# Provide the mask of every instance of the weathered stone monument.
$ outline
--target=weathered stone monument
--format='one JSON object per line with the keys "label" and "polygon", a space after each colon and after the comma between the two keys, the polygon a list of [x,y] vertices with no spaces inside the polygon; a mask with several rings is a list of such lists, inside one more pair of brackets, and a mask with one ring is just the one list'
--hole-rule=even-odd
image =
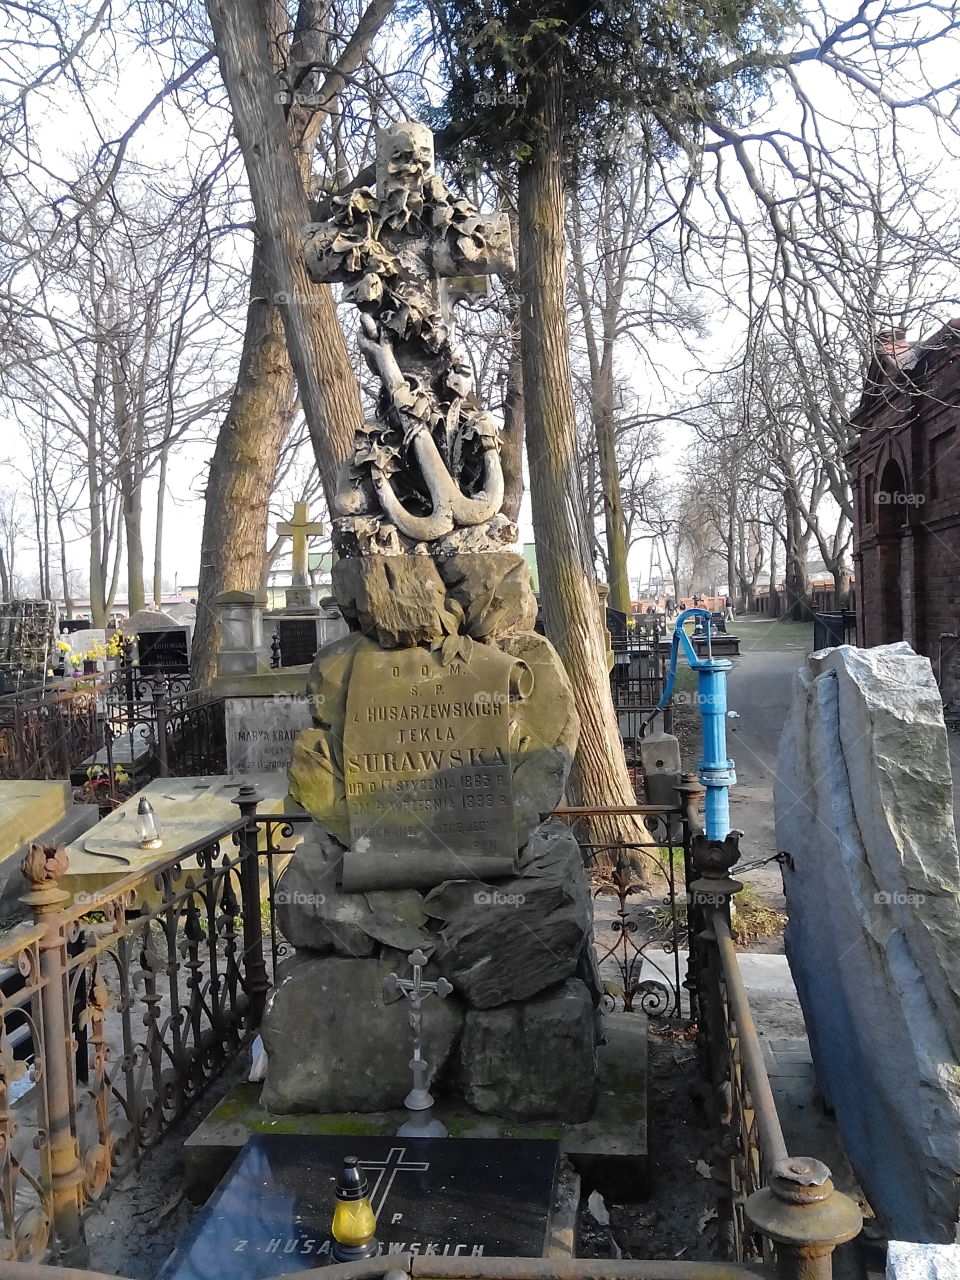
{"label": "weathered stone monument", "polygon": [[775,796],[778,847],[789,857],[783,873],[788,912],[786,949],[804,1014],[821,1092],[835,1112],[853,1167],[882,1226],[896,1239],[936,1243],[955,1241],[960,1214],[960,867],[954,826],[950,764],[941,703],[929,661],[900,643],[866,650],[845,646],[814,653],[800,672],[781,747]]}
{"label": "weathered stone monument", "polygon": [[262,1101],[271,1111],[375,1110],[401,1106],[410,1082],[405,1010],[383,1000],[383,980],[417,948],[453,983],[454,994],[423,1009],[423,1045],[433,1091],[455,1090],[479,1111],[517,1118],[584,1119],[593,1107],[598,990],[591,948],[591,900],[577,843],[563,823],[542,820],[561,798],[580,730],[567,677],[551,644],[533,630],[537,611],[526,562],[513,548],[518,530],[502,513],[503,486],[497,423],[476,401],[469,363],[457,340],[451,301],[467,278],[496,273],[513,264],[506,215],[482,216],[469,201],[453,195],[433,169],[432,135],[423,125],[403,123],[381,132],[375,190],[358,188],[334,200],[331,222],[310,227],[305,256],[315,282],[340,282],[360,310],[360,348],[381,385],[375,419],[365,424],[341,475],[334,528],[333,590],[351,632],[319,651],[307,684],[314,725],[299,736],[290,772],[291,792],[319,825],[295,856],[278,889],[281,930],[297,949],[272,994],[262,1031],[271,1061]]}

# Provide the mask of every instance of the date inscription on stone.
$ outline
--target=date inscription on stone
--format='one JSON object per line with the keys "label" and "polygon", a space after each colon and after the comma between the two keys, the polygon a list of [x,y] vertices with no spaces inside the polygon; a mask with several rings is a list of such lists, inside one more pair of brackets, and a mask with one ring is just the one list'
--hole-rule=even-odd
{"label": "date inscription on stone", "polygon": [[510,680],[515,661],[500,651],[474,645],[469,661],[458,656],[445,664],[439,655],[421,648],[358,654],[350,679],[344,740],[344,777],[354,850],[373,860],[379,852],[395,857],[407,851],[468,857],[463,869],[473,870],[478,859],[507,860],[512,867],[516,857],[510,748]]}

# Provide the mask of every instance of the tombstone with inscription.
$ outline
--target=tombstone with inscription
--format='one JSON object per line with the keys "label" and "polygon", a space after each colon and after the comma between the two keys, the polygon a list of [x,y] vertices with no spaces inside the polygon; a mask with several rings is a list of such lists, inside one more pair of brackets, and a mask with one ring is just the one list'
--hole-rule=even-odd
{"label": "tombstone with inscription", "polygon": [[497,423],[476,401],[469,363],[457,339],[451,303],[471,279],[512,266],[507,215],[482,216],[433,172],[432,134],[421,124],[402,123],[380,133],[376,191],[360,188],[334,200],[332,221],[310,228],[305,256],[314,281],[341,282],[360,310],[360,349],[381,384],[375,419],[365,424],[340,475],[334,530],[333,590],[351,633],[320,649],[307,685],[314,724],[296,741],[290,773],[291,792],[319,824],[287,869],[278,891],[281,928],[296,949],[270,999],[263,1032],[270,1063],[262,1102],[272,1111],[374,1110],[400,1106],[410,1084],[403,1010],[383,1002],[382,980],[416,948],[432,958],[425,977],[448,976],[455,994],[423,1010],[423,1035],[433,1091],[456,1088],[476,1110],[514,1118],[585,1119],[594,1104],[598,986],[591,948],[592,904],[577,843],[564,824],[544,819],[561,799],[580,731],[570,686],[555,649],[534,630],[537,608],[515,527],[500,510],[504,494]]}
{"label": "tombstone with inscription", "polygon": [[190,629],[166,613],[150,610],[142,610],[130,616],[122,625],[123,634],[136,640],[139,665],[144,672],[157,672],[167,675],[185,674],[189,671]]}
{"label": "tombstone with inscription", "polygon": [[540,1257],[546,1252],[559,1145],[551,1140],[455,1140],[359,1138],[273,1135],[251,1137],[211,1202],[199,1213],[182,1245],[161,1272],[161,1280],[207,1280],[227,1265],[234,1275],[254,1280],[315,1268],[331,1260],[331,1223],[334,1207],[334,1185],[345,1154],[355,1154],[366,1177],[383,1255],[417,1254],[426,1257]]}

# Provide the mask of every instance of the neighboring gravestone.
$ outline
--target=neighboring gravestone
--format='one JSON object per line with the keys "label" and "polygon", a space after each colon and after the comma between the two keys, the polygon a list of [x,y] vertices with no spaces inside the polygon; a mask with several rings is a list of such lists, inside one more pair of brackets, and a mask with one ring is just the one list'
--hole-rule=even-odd
{"label": "neighboring gravestone", "polygon": [[139,664],[142,670],[158,672],[165,674],[183,674],[189,670],[190,638],[188,628],[173,628],[164,631],[142,632],[138,635],[138,646]]}
{"label": "neighboring gravestone", "polygon": [[[93,660],[97,662],[98,669],[102,670],[106,646],[106,631],[101,628],[92,628],[86,626],[82,629],[78,629],[60,638],[71,647],[69,651],[63,654],[64,672],[68,675],[71,671],[82,672],[86,654],[100,652],[104,656]],[[72,653],[80,660],[75,665],[69,661]]]}
{"label": "neighboring gravestone", "polygon": [[558,1163],[558,1144],[554,1141],[527,1140],[354,1138],[276,1135],[250,1138],[209,1204],[196,1217],[185,1242],[160,1272],[162,1280],[204,1280],[223,1271],[252,1280],[318,1267],[330,1261],[330,1228],[335,1206],[334,1185],[346,1155],[356,1155],[366,1174],[382,1255],[410,1253],[424,1257],[541,1257],[544,1253]]}
{"label": "neighboring gravestone", "polygon": [[[269,1000],[262,1031],[270,1062],[263,1100],[276,1111],[401,1106],[410,1081],[397,1071],[409,1048],[399,1037],[397,1008],[377,1004],[377,977],[398,966],[397,941],[441,955],[456,995],[423,1007],[425,1054],[441,1087],[456,1087],[475,1106],[493,1114],[577,1122],[589,1117],[595,1095],[599,987],[592,961],[590,894],[577,844],[563,824],[545,821],[562,797],[580,730],[571,685],[549,640],[533,632],[537,611],[526,561],[514,550],[517,528],[501,512],[504,490],[497,423],[476,401],[470,364],[457,341],[451,299],[466,287],[463,280],[513,267],[507,216],[483,217],[433,173],[432,135],[422,124],[400,123],[378,137],[377,192],[362,188],[333,199],[331,222],[311,228],[306,261],[315,282],[340,282],[361,308],[360,349],[382,386],[375,421],[364,424],[338,480],[332,588],[351,633],[320,649],[308,680],[314,726],[299,736],[290,770],[291,793],[328,833],[325,844],[307,843],[281,881],[286,933],[301,942]],[[481,1079],[454,1069],[462,1020],[483,1047]]]}
{"label": "neighboring gravestone", "polygon": [[277,693],[264,696],[230,696],[225,698],[225,721],[227,772],[233,774],[250,774],[286,771],[291,763],[294,745],[301,732],[312,724],[309,700],[304,694]]}
{"label": "neighboring gravestone", "polygon": [[278,616],[271,620],[276,629],[276,633],[279,645],[281,667],[308,665],[312,663],[320,646],[318,631],[320,619],[318,615],[305,617],[291,616]]}
{"label": "neighboring gravestone", "polygon": [[941,703],[929,661],[902,643],[865,650],[844,646],[813,654],[799,672],[792,707],[782,738],[775,794],[778,847],[788,859],[783,874],[788,913],[786,949],[803,1010],[821,1093],[836,1115],[849,1157],[868,1199],[886,1233],[897,1238],[952,1243],[960,1216],[960,869],[954,824],[950,761]]}
{"label": "neighboring gravestone", "polygon": [[142,610],[133,614],[123,623],[122,630],[124,635],[135,639],[137,646],[137,659],[142,670],[149,673],[158,672],[167,675],[185,674],[189,670],[190,630],[165,613],[151,610]]}
{"label": "neighboring gravestone", "polygon": [[227,678],[259,674],[269,669],[269,661],[264,649],[263,615],[267,602],[267,592],[255,591],[231,591],[221,593],[213,598],[212,605],[219,613],[220,639],[217,657],[217,676]]}

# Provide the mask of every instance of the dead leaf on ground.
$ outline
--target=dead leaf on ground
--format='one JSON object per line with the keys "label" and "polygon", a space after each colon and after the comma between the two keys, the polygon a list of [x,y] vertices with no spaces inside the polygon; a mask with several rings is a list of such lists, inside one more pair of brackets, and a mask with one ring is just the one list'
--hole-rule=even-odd
{"label": "dead leaf on ground", "polygon": [[708,1207],[700,1214],[697,1223],[698,1234],[702,1234],[710,1222],[717,1220],[718,1214],[716,1208]]}

